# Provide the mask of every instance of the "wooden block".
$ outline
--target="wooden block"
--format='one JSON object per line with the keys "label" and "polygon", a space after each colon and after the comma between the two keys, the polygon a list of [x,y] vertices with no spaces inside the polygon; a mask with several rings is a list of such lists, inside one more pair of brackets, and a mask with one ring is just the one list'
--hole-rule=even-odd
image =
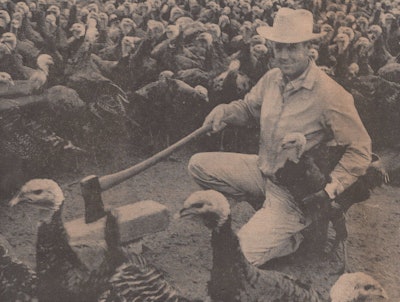
{"label": "wooden block", "polygon": [[169,223],[169,216],[168,209],[163,205],[157,202],[151,200],[147,200],[112,209],[112,213],[117,219],[122,243],[127,243],[140,238],[146,235],[161,231],[166,229]]}
{"label": "wooden block", "polygon": [[71,242],[89,241],[93,240],[94,241],[100,240],[104,241],[104,229],[106,220],[106,216],[92,223],[86,224],[84,217],[82,217],[77,219],[64,223],[64,226]]}
{"label": "wooden block", "polygon": [[[143,237],[143,236],[160,231],[165,230],[169,222],[169,217],[167,208],[159,203],[151,200],[138,202],[113,209],[112,212],[117,219],[121,236],[121,242],[124,243],[130,242]],[[104,229],[106,220],[106,216],[92,223],[86,224],[84,217],[82,217],[77,219],[64,223],[65,228],[71,244],[75,245],[87,241],[104,241]]]}

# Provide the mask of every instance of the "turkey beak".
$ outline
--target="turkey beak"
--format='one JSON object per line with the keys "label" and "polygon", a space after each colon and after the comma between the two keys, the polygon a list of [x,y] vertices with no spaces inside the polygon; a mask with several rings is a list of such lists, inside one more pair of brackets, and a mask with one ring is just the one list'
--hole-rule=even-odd
{"label": "turkey beak", "polygon": [[190,207],[191,208],[183,208],[178,212],[180,213],[176,213],[174,217],[177,219],[180,218],[196,215],[198,211],[196,210],[198,209],[194,208]]}
{"label": "turkey beak", "polygon": [[384,289],[382,288],[378,288],[377,287],[376,292],[377,297],[382,298],[387,300],[389,299],[388,295]]}
{"label": "turkey beak", "polygon": [[17,193],[9,202],[9,206],[12,207],[13,207],[23,201],[24,201],[24,199],[20,197],[20,193]]}

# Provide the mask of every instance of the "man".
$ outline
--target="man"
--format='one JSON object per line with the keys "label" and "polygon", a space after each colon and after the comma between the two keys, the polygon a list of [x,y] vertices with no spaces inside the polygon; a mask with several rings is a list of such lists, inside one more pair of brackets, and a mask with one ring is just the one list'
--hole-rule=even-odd
{"label": "man", "polygon": [[326,185],[325,189],[306,197],[303,201],[310,204],[326,203],[331,201],[364,174],[371,161],[371,140],[363,125],[355,108],[352,96],[317,67],[309,58],[309,49],[310,41],[321,36],[312,32],[313,24],[312,15],[309,11],[281,8],[276,15],[273,27],[261,27],[256,30],[260,35],[271,41],[277,67],[267,72],[245,97],[244,99],[216,106],[205,119],[205,124],[211,124],[214,132],[220,131],[227,125],[245,125],[253,121],[260,123],[260,140],[259,155],[253,155],[217,152],[196,154],[190,160],[189,171],[199,185],[239,197],[253,196],[265,198],[264,204],[238,233],[242,249],[247,259],[258,267],[273,258],[290,254],[298,248],[303,238],[300,232],[311,223],[310,218],[303,213],[287,189],[274,183],[270,177],[274,172],[273,167],[277,158],[278,147],[286,133],[301,132],[307,139],[305,150],[327,142],[345,146],[346,150],[340,161],[331,173],[331,182]]}

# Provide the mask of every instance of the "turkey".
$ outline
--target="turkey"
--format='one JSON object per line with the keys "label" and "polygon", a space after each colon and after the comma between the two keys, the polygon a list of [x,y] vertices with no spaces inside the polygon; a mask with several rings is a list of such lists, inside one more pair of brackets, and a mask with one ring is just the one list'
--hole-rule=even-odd
{"label": "turkey", "polygon": [[[232,302],[236,301],[245,302],[268,301],[280,301],[303,302],[324,301],[318,293],[310,287],[287,275],[277,271],[261,270],[250,264],[245,258],[241,250],[238,237],[231,228],[231,219],[229,203],[224,195],[213,190],[197,191],[188,197],[179,213],[180,218],[198,216],[203,218],[206,225],[212,229],[211,243],[213,254],[213,262],[210,280],[208,286],[211,301]],[[374,279],[372,283],[371,278],[359,278],[358,287],[350,288],[339,297],[335,296],[340,289],[346,288],[349,278],[344,275],[335,283],[332,289],[332,302],[360,302],[370,298],[387,297],[383,289]]]}
{"label": "turkey", "polygon": [[400,84],[392,81],[392,78],[385,79],[384,76],[376,76],[370,75],[368,76],[361,76],[352,80],[347,83],[342,83],[346,89],[352,93],[357,110],[367,130],[370,135],[375,148],[392,147],[399,141],[398,121],[400,117]]}
{"label": "turkey", "polygon": [[320,301],[319,294],[309,287],[286,275],[276,271],[264,271],[257,268],[249,263],[244,256],[241,250],[238,237],[231,228],[231,219],[229,203],[225,197],[221,193],[212,190],[198,191],[189,196],[186,200],[179,214],[180,218],[198,216],[203,217],[206,226],[212,229],[211,246],[212,244],[213,262],[211,272],[211,278],[208,285],[208,292],[212,301],[233,302],[278,301],[309,302],[315,302]]}
{"label": "turkey", "polygon": [[16,35],[10,32],[6,32],[1,36],[0,43],[0,70],[9,73],[14,80],[18,80],[27,79],[35,70],[29,67],[24,65],[22,57],[18,53],[16,49],[17,44],[17,40]]}
{"label": "turkey", "polygon": [[36,297],[36,293],[37,277],[35,272],[29,267],[23,263],[14,255],[13,250],[8,241],[0,234],[0,301],[33,301]]}
{"label": "turkey", "polygon": [[378,70],[378,75],[388,81],[394,82],[400,84],[400,63],[391,63],[387,64]]}
{"label": "turkey", "polygon": [[[345,151],[345,147],[341,146],[333,146],[321,145],[304,152],[305,149],[306,139],[301,133],[290,133],[283,138],[277,157],[277,164],[272,171],[273,175],[272,177],[275,181],[288,187],[295,199],[299,202],[308,195],[323,189],[330,180],[329,175],[341,158]],[[388,176],[379,163],[379,157],[373,153],[372,161],[365,175],[361,176],[354,184],[337,197],[336,202],[343,203],[347,200],[345,208],[347,210],[351,204],[363,201],[369,198],[371,190],[379,186],[388,181]]]}
{"label": "turkey", "polygon": [[233,100],[242,99],[245,95],[250,89],[251,85],[250,78],[239,70],[241,65],[239,60],[233,59],[229,65],[228,70],[215,77],[213,81],[213,87],[216,94],[215,99],[219,99],[223,98],[224,102],[227,103]]}
{"label": "turkey", "polygon": [[126,115],[126,105],[128,102],[126,93],[118,86],[109,79],[102,75],[98,67],[91,57],[92,49],[92,43],[89,39],[81,45],[77,52],[67,65],[65,73],[67,86],[76,90],[81,98],[87,103],[88,103],[92,113],[101,120],[108,118],[118,123],[122,119],[126,121],[131,119]]}
{"label": "turkey", "polygon": [[50,55],[44,54],[42,54],[38,56],[37,61],[37,68],[31,75],[28,80],[31,81],[34,90],[38,90],[42,88],[46,83],[49,75],[49,70],[50,66],[55,64],[54,63],[53,59]]}
{"label": "turkey", "polygon": [[371,25],[368,31],[368,37],[372,44],[373,44],[372,48],[369,53],[369,62],[372,69],[373,69],[376,74],[380,68],[389,63],[393,63],[396,59],[387,51],[386,44],[384,40],[383,32],[381,27],[377,25]]}
{"label": "turkey", "polygon": [[[300,133],[290,133],[283,138],[277,156],[277,164],[271,171],[273,174],[270,178],[281,185],[287,187],[300,207],[304,208],[302,201],[305,197],[324,189],[326,184],[330,181],[330,174],[341,158],[345,151],[345,148],[341,146],[333,146],[321,145],[304,152],[306,144],[306,138]],[[314,222],[310,228],[314,242],[319,249],[326,247],[328,221],[331,221],[335,233],[335,237],[330,248],[334,251],[341,244],[344,250],[343,269],[347,270],[347,251],[345,241],[348,235],[346,227],[344,213],[355,203],[367,200],[370,196],[372,190],[377,187],[388,181],[387,173],[383,169],[380,164],[378,156],[374,154],[371,164],[365,175],[359,177],[357,181],[339,195],[329,207],[313,208],[304,209],[312,216]]]}
{"label": "turkey", "polygon": [[[74,145],[71,141],[75,142],[78,138],[80,115],[85,112],[84,104],[75,91],[63,86],[54,86],[41,94],[32,96],[11,96],[13,99],[3,99],[0,106],[0,137],[2,141],[0,145],[0,158],[1,168],[8,172],[19,169],[29,178],[55,166],[59,167],[64,160],[71,160],[71,154],[76,160],[76,156],[86,154],[84,150]],[[2,173],[0,180],[7,178],[7,173]],[[13,89],[19,87],[17,82]],[[20,91],[14,90],[18,94]]]}
{"label": "turkey", "polygon": [[[62,211],[64,203],[64,195],[57,183],[49,179],[33,179],[24,184],[18,194],[9,202],[10,206],[16,206],[20,204],[25,204],[31,212],[36,208],[40,213],[41,220],[38,229],[36,252],[36,266],[38,282],[37,285],[37,295],[40,301],[54,301],[54,297],[57,297],[57,301],[64,301],[66,302],[77,301],[85,302],[96,301],[100,293],[107,288],[108,280],[117,266],[123,262],[122,258],[115,257],[106,251],[104,261],[98,264],[97,269],[90,269],[81,259],[74,249],[70,246],[68,237],[64,227],[62,216]],[[99,249],[104,249],[99,242]]]}
{"label": "turkey", "polygon": [[148,84],[135,92],[137,106],[137,110],[144,119],[143,124],[148,125],[153,145],[155,139],[159,134],[164,136],[168,146],[171,139],[174,140],[200,126],[203,119],[208,108],[208,93],[207,89],[201,86],[192,87],[180,80],[172,78],[174,74],[170,71],[162,71],[159,76],[159,80]]}
{"label": "turkey", "polygon": [[2,89],[4,86],[4,85],[8,88],[11,84],[11,86],[14,85],[14,82],[9,74],[5,72],[0,72],[0,82]]}
{"label": "turkey", "polygon": [[386,292],[378,282],[370,276],[364,273],[360,272],[350,273],[341,275],[337,281],[333,286],[330,291],[331,302],[350,302],[365,301],[369,301],[369,298],[389,299]]}

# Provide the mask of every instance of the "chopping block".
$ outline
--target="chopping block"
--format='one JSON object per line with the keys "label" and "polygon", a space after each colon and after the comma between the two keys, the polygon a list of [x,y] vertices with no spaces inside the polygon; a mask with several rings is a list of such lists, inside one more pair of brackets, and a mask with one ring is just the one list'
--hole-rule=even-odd
{"label": "chopping block", "polygon": [[[121,244],[130,244],[130,250],[141,254],[142,246],[141,239],[146,235],[152,234],[167,229],[169,222],[169,212],[166,206],[151,200],[145,200],[119,207],[110,210],[113,216],[116,218],[119,230]],[[64,223],[64,225],[70,245],[82,262],[90,270],[94,270],[101,264],[104,259],[107,248],[104,235],[106,217],[103,217],[92,223],[86,223],[84,217],[83,217]]]}

